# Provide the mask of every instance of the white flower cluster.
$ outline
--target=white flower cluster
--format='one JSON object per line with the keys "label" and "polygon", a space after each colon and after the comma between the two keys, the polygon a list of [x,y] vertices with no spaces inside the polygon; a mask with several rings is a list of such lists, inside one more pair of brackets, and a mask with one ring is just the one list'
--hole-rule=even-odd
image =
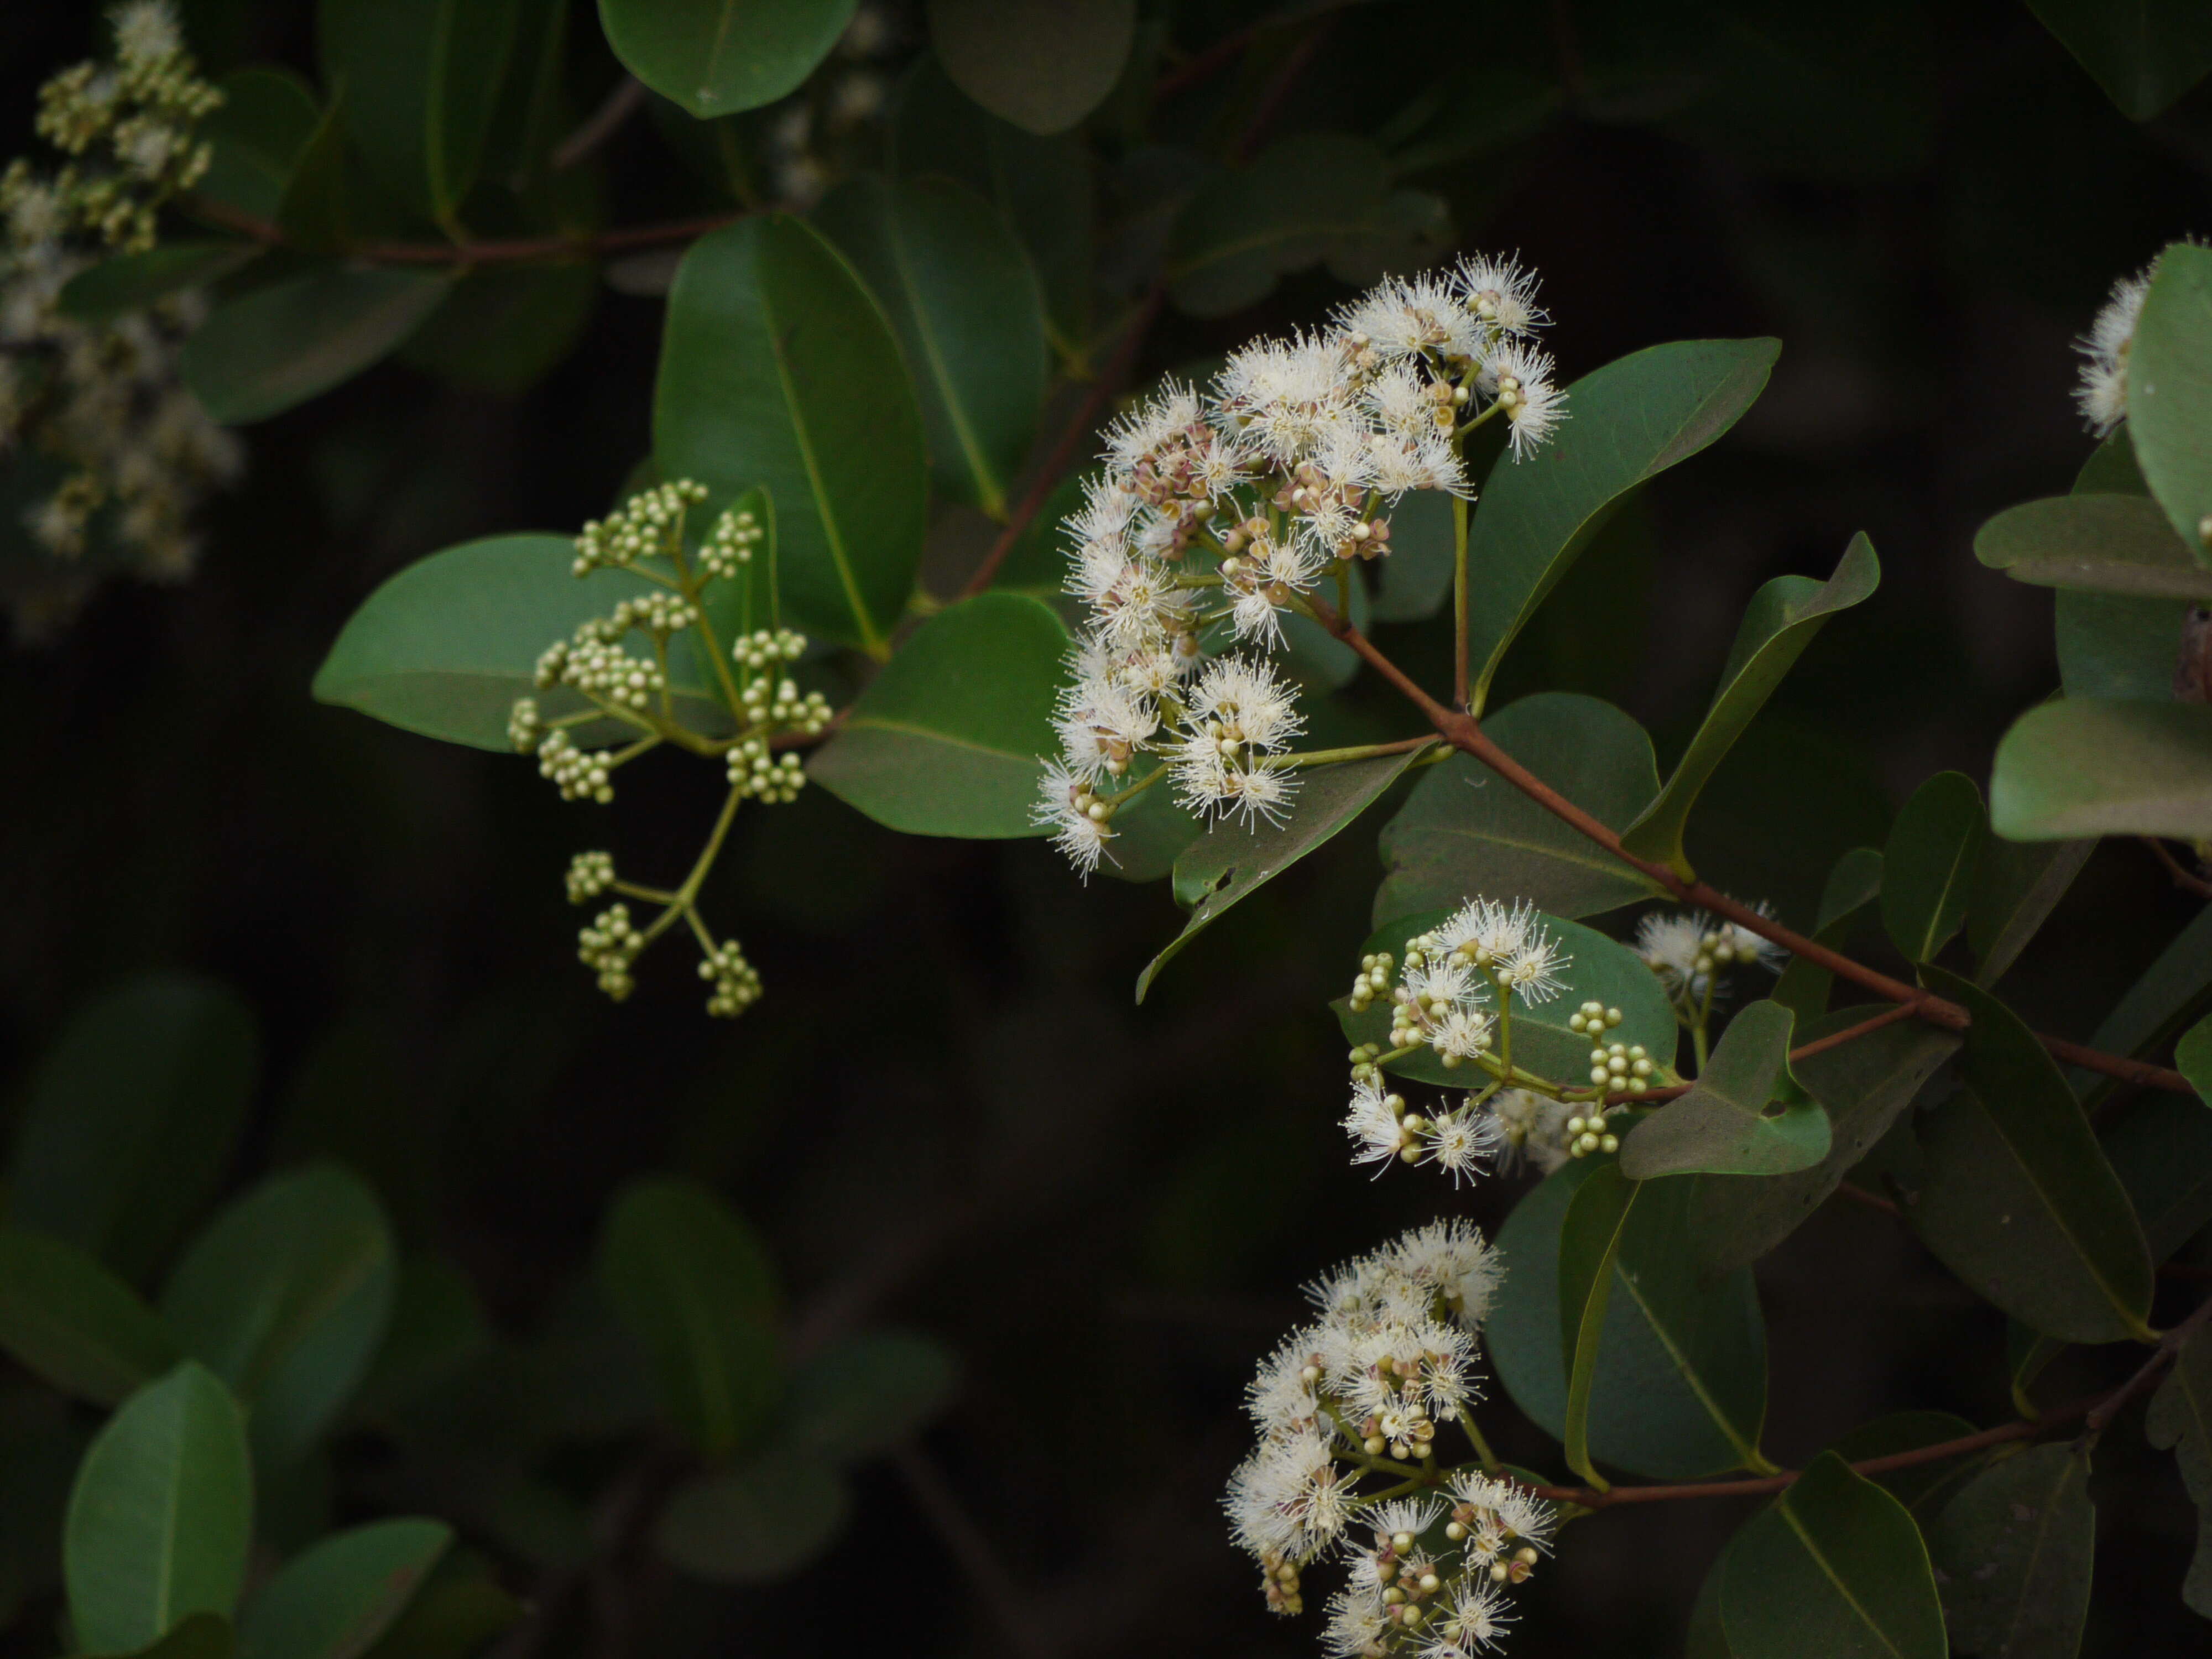
{"label": "white flower cluster", "polygon": [[[1540,443],[1565,412],[1549,357],[1529,343],[1547,318],[1534,304],[1534,278],[1512,262],[1473,258],[1449,272],[1386,281],[1344,308],[1323,331],[1254,342],[1235,353],[1206,392],[1172,381],[1107,430],[1103,471],[1064,526],[1073,544],[1067,588],[1090,612],[1057,711],[1062,755],[1044,766],[1035,819],[1086,875],[1109,853],[1114,812],[1127,796],[1170,776],[1182,805],[1205,816],[1279,822],[1296,788],[1288,746],[1303,728],[1292,688],[1263,659],[1284,645],[1283,615],[1315,611],[1310,597],[1327,576],[1348,583],[1352,562],[1389,553],[1391,505],[1414,489],[1472,495],[1460,448],[1474,425],[1502,417],[1517,458]],[[1122,783],[1140,753],[1160,763],[1147,776]],[[1235,641],[1250,655],[1218,654]]]}
{"label": "white flower cluster", "polygon": [[[1237,1542],[1260,1563],[1267,1604],[1279,1613],[1304,1611],[1304,1573],[1331,1549],[1351,1568],[1349,1583],[1330,1603],[1328,1644],[1338,1655],[1420,1654],[1422,1659],[1452,1659],[1490,1644],[1507,1620],[1509,1588],[1526,1580],[1553,1529],[1552,1510],[1511,1484],[1469,1468],[1447,1474],[1436,1464],[1440,1426],[1463,1421],[1477,1397],[1476,1337],[1502,1277],[1490,1247],[1470,1224],[1458,1219],[1437,1221],[1339,1269],[1309,1288],[1318,1317],[1293,1334],[1260,1367],[1247,1397],[1259,1444],[1232,1476],[1224,1501]],[[1431,1490],[1411,1498],[1363,1498],[1358,1483],[1370,1474],[1403,1488],[1405,1470]]]}
{"label": "white flower cluster", "polygon": [[2100,437],[2108,434],[2128,414],[2127,369],[2133,337],[2156,266],[2155,260],[2139,272],[2117,280],[2088,331],[2075,344],[2083,360],[2074,398],[2088,428]]}
{"label": "white flower cluster", "polygon": [[[1728,988],[1717,977],[1718,969],[1736,965],[1754,966],[1778,973],[1788,952],[1748,927],[1723,921],[1701,910],[1647,915],[1638,924],[1634,950],[1660,978],[1680,1015],[1693,1019],[1725,1000]],[[1764,902],[1756,908],[1761,916],[1769,914]],[[1603,1060],[1594,1054],[1594,1063],[1603,1064]]]}
{"label": "white flower cluster", "polygon": [[1406,941],[1401,965],[1387,951],[1364,958],[1349,999],[1353,1012],[1362,1012],[1386,990],[1392,1003],[1391,1044],[1395,1048],[1430,1048],[1449,1068],[1490,1054],[1501,1018],[1510,1018],[1516,998],[1523,1007],[1546,1004],[1559,994],[1571,960],[1529,905],[1476,897],[1436,927]]}
{"label": "white flower cluster", "polygon": [[56,173],[42,176],[18,158],[0,176],[0,466],[36,467],[52,475],[22,518],[38,554],[1,578],[19,635],[34,636],[54,629],[90,593],[104,568],[124,568],[149,580],[174,580],[189,572],[199,550],[190,526],[207,493],[239,474],[243,451],[178,382],[177,354],[206,308],[198,293],[179,294],[106,324],[87,324],[61,313],[64,287],[108,252],[141,252],[153,246],[160,208],[205,169],[210,147],[193,137],[194,125],[222,100],[216,88],[198,80],[167,0],[136,0],[113,12],[116,61],[83,63],[57,76],[42,88],[37,131],[72,158]]}

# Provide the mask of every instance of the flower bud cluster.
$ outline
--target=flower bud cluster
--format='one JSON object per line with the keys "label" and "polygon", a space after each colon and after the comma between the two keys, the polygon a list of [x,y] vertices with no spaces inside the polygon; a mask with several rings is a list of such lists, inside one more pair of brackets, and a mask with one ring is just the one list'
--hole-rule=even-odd
{"label": "flower bud cluster", "polygon": [[774,804],[787,803],[796,799],[806,779],[799,755],[788,751],[779,757],[773,755],[763,738],[749,737],[730,750],[727,758],[727,780],[744,797]]}
{"label": "flower bud cluster", "polygon": [[596,568],[628,567],[642,556],[670,556],[683,545],[684,521],[689,507],[703,502],[709,494],[704,483],[687,479],[666,482],[633,495],[622,507],[602,520],[587,520],[575,539],[574,574],[582,577]]}
{"label": "flower bud cluster", "polygon": [[746,959],[735,941],[728,941],[718,946],[697,965],[701,978],[710,981],[710,993],[705,1007],[711,1017],[735,1018],[758,1000],[763,989],[760,975]]}
{"label": "flower bud cluster", "polygon": [[[1387,281],[1342,309],[1327,329],[1283,341],[1261,339],[1236,352],[1205,392],[1171,380],[1107,430],[1103,471],[1064,526],[1072,544],[1067,589],[1088,611],[1058,710],[1062,755],[1042,770],[1035,819],[1086,875],[1108,854],[1115,800],[1151,777],[1111,790],[1141,752],[1157,756],[1171,774],[1182,805],[1204,815],[1278,822],[1291,804],[1296,775],[1279,763],[1302,726],[1292,690],[1264,660],[1286,645],[1283,616],[1315,611],[1310,596],[1326,576],[1348,582],[1348,564],[1389,553],[1391,505],[1413,489],[1472,495],[1458,446],[1469,423],[1497,416],[1507,422],[1516,458],[1540,443],[1565,413],[1548,359],[1528,339],[1547,319],[1534,303],[1534,278],[1512,263],[1473,258],[1450,272]],[[1233,641],[1251,647],[1249,656],[1212,655]]]}
{"label": "flower bud cluster", "polygon": [[754,548],[767,534],[750,509],[726,509],[720,517],[697,554],[698,566],[707,578],[732,578],[754,556]]}
{"label": "flower bud cluster", "polygon": [[556,729],[542,735],[536,746],[541,775],[556,784],[563,800],[590,799],[603,805],[613,800],[610,760],[606,751],[580,750],[565,729]]}
{"label": "flower bud cluster", "polygon": [[1363,1010],[1386,990],[1390,999],[1393,1048],[1429,1048],[1447,1068],[1491,1056],[1501,1022],[1510,1018],[1516,1001],[1524,1008],[1547,1003],[1558,994],[1572,961],[1530,906],[1478,897],[1468,902],[1437,927],[1407,940],[1401,958],[1383,951],[1364,959],[1351,995],[1355,1010]]}
{"label": "flower bud cluster", "polygon": [[596,972],[599,988],[615,1001],[624,1000],[635,987],[630,969],[647,941],[632,924],[628,906],[618,902],[602,912],[579,933],[579,960]]}
{"label": "flower bud cluster", "polygon": [[616,873],[611,854],[605,851],[587,851],[576,854],[573,858],[566,875],[566,886],[568,901],[573,904],[580,904],[603,895],[616,881]]}
{"label": "flower bud cluster", "polygon": [[535,683],[541,690],[566,686],[606,702],[641,711],[648,708],[666,685],[665,672],[657,661],[631,655],[620,644],[600,636],[599,621],[581,624],[571,641],[556,641],[542,654],[536,667]]}

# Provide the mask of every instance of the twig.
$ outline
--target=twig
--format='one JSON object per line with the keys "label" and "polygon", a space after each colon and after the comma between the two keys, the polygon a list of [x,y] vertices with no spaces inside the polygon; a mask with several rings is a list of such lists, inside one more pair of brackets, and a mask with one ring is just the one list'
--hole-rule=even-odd
{"label": "twig", "polygon": [[2166,1367],[2170,1365],[2190,1338],[2212,1317],[2212,1297],[2206,1298],[2187,1317],[2162,1334],[2154,1352],[2120,1389],[2111,1394],[2087,1413],[2084,1421],[2083,1437],[2094,1440],[2129,1401],[2148,1389]]}
{"label": "twig", "polygon": [[1848,1181],[1838,1182],[1836,1191],[1838,1194],[1862,1206],[1894,1216],[1900,1216],[1902,1212],[1895,1202]]}
{"label": "twig", "polygon": [[564,172],[588,157],[612,137],[644,104],[647,88],[635,76],[624,75],[593,113],[554,148],[549,161],[552,172]]}
{"label": "twig", "polygon": [[2149,835],[2137,837],[2156,857],[2168,872],[2176,885],[2200,897],[2212,898],[2212,882],[2187,870],[2175,857],[2161,839]]}
{"label": "twig", "polygon": [[[343,251],[349,257],[391,264],[460,266],[592,257],[635,248],[691,240],[745,216],[742,213],[730,212],[678,221],[617,228],[588,237],[566,235],[445,244],[400,242],[365,243]],[[289,239],[280,225],[210,198],[196,196],[185,199],[185,207],[197,216],[270,246],[288,245]]]}
{"label": "twig", "polygon": [[967,1577],[997,1624],[1008,1647],[1024,1659],[1054,1659],[1057,1651],[1024,1605],[1024,1596],[981,1531],[966,1510],[933,1459],[919,1446],[910,1442],[892,1452],[892,1459],[915,1503],[948,1553]]}
{"label": "twig", "polygon": [[1334,25],[1334,17],[1322,17],[1292,48],[1255,105],[1252,114],[1228,150],[1228,157],[1233,165],[1248,160]]}
{"label": "twig", "polygon": [[[1843,1030],[1791,1048],[1788,1059],[1793,1063],[1845,1044],[1880,1029],[1913,1017],[1918,1011],[1916,1004],[1900,1004]],[[1689,1093],[1696,1085],[1693,1082],[1651,1087],[1641,1092],[1617,1091],[1606,1097],[1606,1105],[1646,1104],[1665,1102]]]}

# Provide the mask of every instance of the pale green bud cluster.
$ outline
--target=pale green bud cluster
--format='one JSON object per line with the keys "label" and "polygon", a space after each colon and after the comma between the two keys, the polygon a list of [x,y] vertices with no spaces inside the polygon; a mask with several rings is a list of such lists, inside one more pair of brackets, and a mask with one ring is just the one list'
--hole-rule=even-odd
{"label": "pale green bud cluster", "polygon": [[1391,985],[1395,960],[1392,953],[1386,951],[1363,956],[1358,973],[1349,994],[1350,1006],[1354,1012],[1364,1012],[1376,995],[1388,991]]}
{"label": "pale green bud cluster", "polygon": [[572,569],[580,577],[596,568],[626,567],[641,556],[669,556],[682,546],[684,522],[687,507],[704,502],[708,494],[706,485],[689,479],[668,482],[640,493],[605,520],[587,521],[574,541],[578,554]]}
{"label": "pale green bud cluster", "polygon": [[792,629],[762,629],[738,638],[732,646],[732,658],[739,665],[755,671],[772,670],[781,663],[798,662],[808,646],[805,637]]}
{"label": "pale green bud cluster", "polygon": [[773,804],[786,804],[796,799],[805,781],[802,763],[795,753],[787,752],[779,757],[771,753],[764,738],[751,736],[730,750],[727,758],[727,778],[741,796]]}
{"label": "pale green bud cluster", "polygon": [[726,509],[719,519],[699,550],[697,559],[700,568],[708,578],[732,578],[753,558],[755,546],[765,538],[765,532],[750,509]]}
{"label": "pale green bud cluster", "polygon": [[617,1002],[624,1000],[635,987],[630,969],[647,939],[632,925],[628,906],[618,902],[602,912],[579,933],[579,960],[596,972],[599,988]]}
{"label": "pale green bud cluster", "polygon": [[762,981],[757,972],[744,957],[735,941],[727,941],[717,947],[697,965],[700,976],[712,983],[706,1012],[714,1018],[733,1018],[745,1011],[762,994]]}
{"label": "pale green bud cluster", "polygon": [[614,796],[607,757],[603,752],[579,750],[565,730],[557,729],[546,733],[538,744],[540,775],[556,784],[563,800],[590,799],[602,805],[611,803]]}
{"label": "pale green bud cluster", "polygon": [[1618,1152],[1620,1138],[1605,1127],[1605,1115],[1601,1109],[1592,1108],[1588,1115],[1571,1115],[1565,1120],[1566,1149],[1571,1157],[1579,1158],[1598,1152],[1609,1155]]}
{"label": "pale green bud cluster", "polygon": [[544,735],[544,730],[538,702],[533,698],[525,697],[517,700],[511,709],[507,729],[509,741],[519,753],[527,754],[534,750]]}
{"label": "pale green bud cluster", "polygon": [[1624,1017],[1622,1011],[1617,1007],[1608,1007],[1600,1001],[1584,1001],[1567,1020],[1570,1030],[1578,1034],[1587,1033],[1594,1036],[1622,1023]]}
{"label": "pale green bud cluster", "polygon": [[832,714],[826,700],[820,692],[802,693],[791,679],[774,680],[765,674],[746,683],[740,695],[750,724],[770,724],[793,727],[811,736],[824,730]]}
{"label": "pale green bud cluster", "polygon": [[1656,1068],[1644,1045],[1613,1042],[1594,1046],[1589,1052],[1591,1083],[1609,1090],[1641,1093],[1648,1088]]}
{"label": "pale green bud cluster", "polygon": [[621,706],[644,710],[666,686],[665,673],[658,662],[630,655],[621,645],[600,637],[597,622],[580,626],[573,641],[555,643],[542,655],[537,665],[536,683],[542,690],[564,685]]}
{"label": "pale green bud cluster", "polygon": [[603,895],[616,881],[616,874],[611,854],[605,851],[587,851],[574,854],[566,874],[566,886],[568,901],[573,904],[580,904]]}

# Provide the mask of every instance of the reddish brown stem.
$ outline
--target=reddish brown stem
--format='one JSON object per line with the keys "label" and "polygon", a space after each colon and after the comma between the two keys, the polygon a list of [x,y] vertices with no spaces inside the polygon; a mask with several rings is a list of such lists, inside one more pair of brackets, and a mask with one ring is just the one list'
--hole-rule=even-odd
{"label": "reddish brown stem", "polygon": [[[1789,1057],[1793,1063],[1843,1045],[1880,1029],[1914,1016],[1917,1012],[1916,1004],[1901,1004],[1843,1030],[1791,1048]],[[1620,1091],[1607,1096],[1606,1105],[1648,1104],[1670,1100],[1688,1093],[1696,1085],[1692,1082],[1650,1088],[1640,1093]]]}
{"label": "reddish brown stem", "polygon": [[2190,872],[2179,861],[2161,839],[2149,836],[2137,837],[2155,856],[2177,886],[2199,897],[2212,898],[2212,882]]}

